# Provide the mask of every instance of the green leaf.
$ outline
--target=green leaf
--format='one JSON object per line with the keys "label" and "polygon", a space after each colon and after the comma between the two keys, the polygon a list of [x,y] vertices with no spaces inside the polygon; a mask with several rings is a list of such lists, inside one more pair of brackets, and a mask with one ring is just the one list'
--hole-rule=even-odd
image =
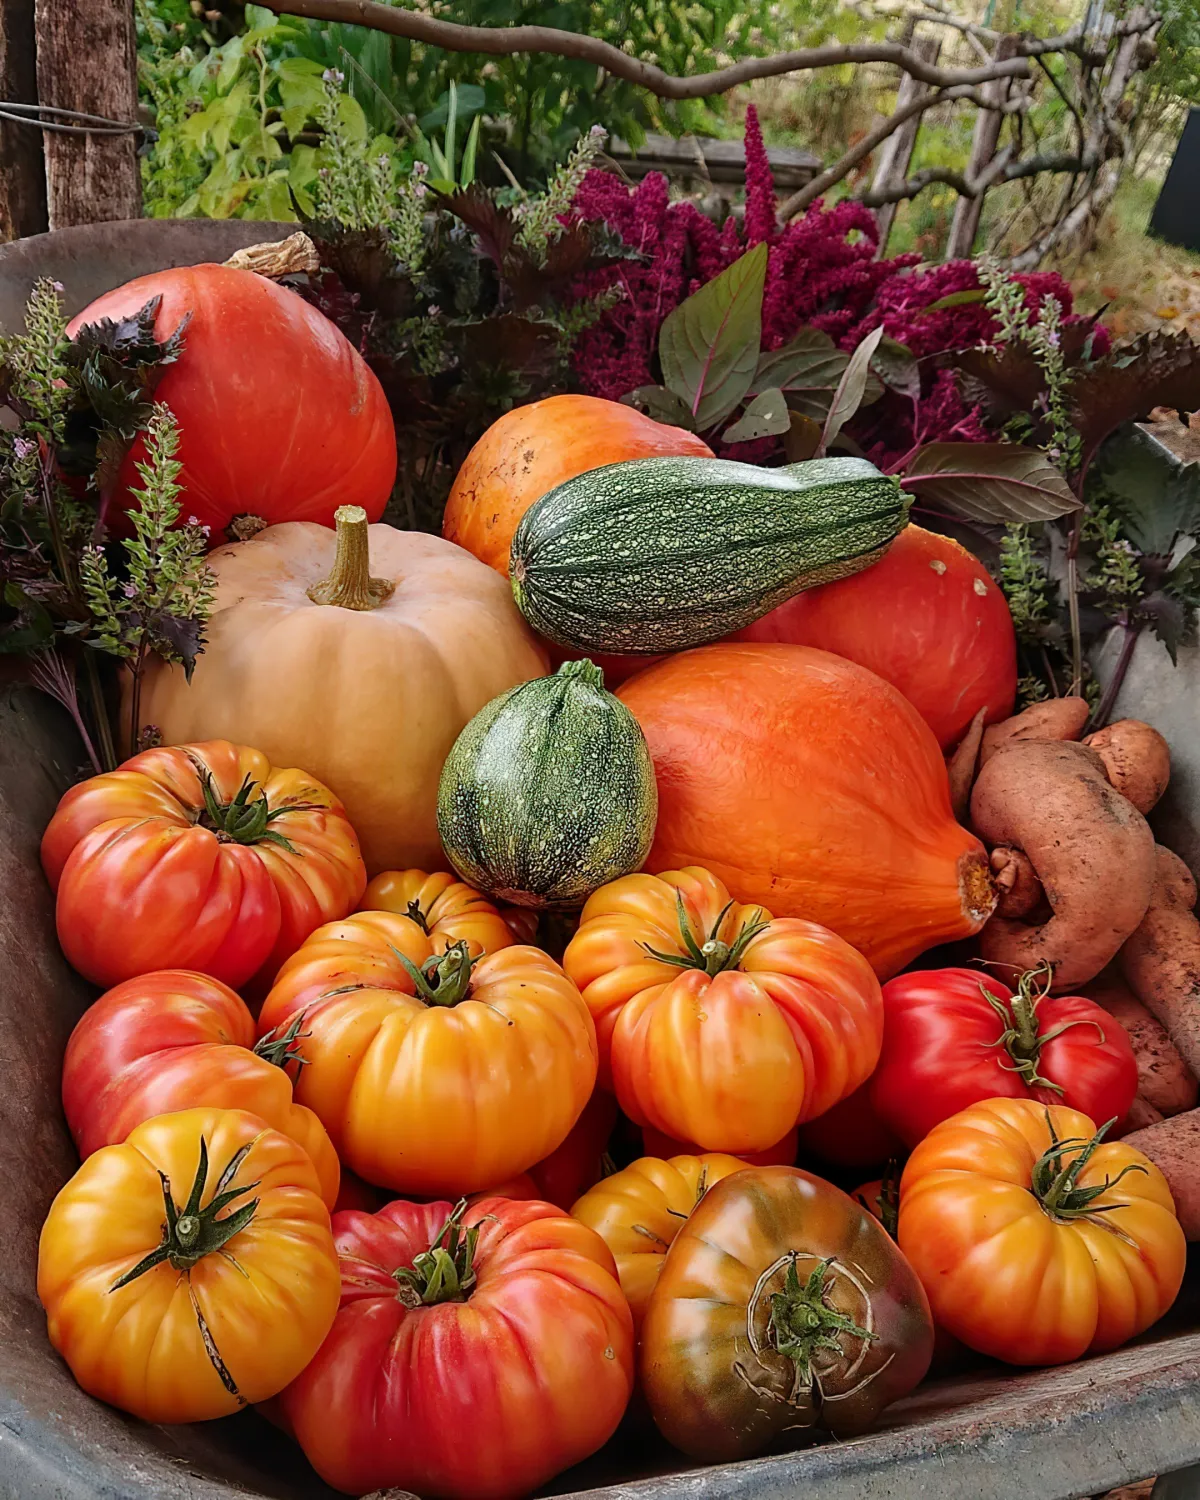
{"label": "green leaf", "polygon": [[872,369],[887,388],[912,401],[918,400],[921,392],[921,378],[917,359],[906,345],[886,336],[880,342],[871,364]]}
{"label": "green leaf", "polygon": [[916,315],[923,316],[929,313],[944,310],[949,310],[957,307],[981,303],[986,299],[987,293],[985,288],[980,287],[961,291],[949,294],[928,305]]}
{"label": "green leaf", "polygon": [[823,422],[835,390],[849,362],[849,357],[837,348],[828,335],[814,328],[803,327],[789,343],[776,350],[763,353],[758,362],[751,389],[754,393],[771,388],[783,389],[790,409],[819,422]]}
{"label": "green leaf", "polygon": [[750,390],[758,362],[761,337],[761,311],[768,254],[765,242],[756,246],[673,310],[660,330],[659,351],[666,386],[686,403],[701,431],[720,425],[737,407]]}
{"label": "green leaf", "polygon": [[[485,109],[486,101],[484,89],[476,84],[457,84],[456,89],[456,113],[460,120],[479,114]],[[449,112],[449,91],[442,94],[436,106],[419,119],[419,126],[424,131],[443,128],[447,123]]]}
{"label": "green leaf", "polygon": [[324,68],[320,62],[308,57],[292,57],[281,59],[274,67],[281,81],[293,83],[316,81],[319,91]]}
{"label": "green leaf", "polygon": [[655,420],[670,425],[675,425],[690,431],[695,431],[695,423],[691,410],[683,399],[664,386],[646,385],[629,392],[621,398],[621,402],[644,412]]}
{"label": "green leaf", "polygon": [[456,84],[452,79],[449,86],[448,114],[444,140],[444,158],[446,165],[443,174],[452,179],[456,179],[456,138],[457,116],[457,91]]}
{"label": "green leaf", "polygon": [[216,85],[218,92],[225,93],[234,83],[241,69],[244,60],[243,53],[244,40],[241,35],[234,37],[219,50],[220,66],[217,74]]}
{"label": "green leaf", "polygon": [[819,452],[826,452],[844,426],[858,410],[867,391],[871,362],[884,335],[881,327],[872,331],[854,351],[835,391],[825,423]]}
{"label": "green leaf", "polygon": [[966,519],[985,523],[1018,524],[1051,520],[1081,508],[1065,479],[1040,450],[1007,443],[932,443],[917,451],[901,484],[905,490],[916,495],[919,501]]}
{"label": "green leaf", "polygon": [[749,402],[740,419],[725,430],[722,436],[725,443],[736,443],[755,440],[770,436],[778,436],[790,431],[790,415],[786,399],[782,391],[776,388],[762,391]]}
{"label": "green leaf", "polygon": [[370,132],[364,112],[358,101],[348,94],[339,95],[336,108],[339,124],[348,139],[353,142],[364,142],[369,138]]}
{"label": "green leaf", "polygon": [[1101,488],[1105,500],[1118,515],[1129,538],[1144,554],[1173,559],[1174,567],[1188,554],[1184,551],[1175,556],[1178,538],[1200,536],[1200,463],[1183,464],[1178,457],[1144,429],[1130,422],[1116,431],[1103,446],[1089,477],[1089,499],[1093,484]]}
{"label": "green leaf", "polygon": [[477,114],[474,120],[464,149],[459,177],[461,187],[469,187],[475,180],[476,161],[480,124],[480,118]]}

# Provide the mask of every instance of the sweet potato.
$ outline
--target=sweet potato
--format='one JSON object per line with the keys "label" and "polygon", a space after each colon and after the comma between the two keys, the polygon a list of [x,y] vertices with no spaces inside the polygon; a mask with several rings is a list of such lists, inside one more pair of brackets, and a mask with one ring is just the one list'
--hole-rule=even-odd
{"label": "sweet potato", "polygon": [[981,763],[985,765],[1002,746],[1015,740],[1060,741],[1077,741],[1082,734],[1090,713],[1089,706],[1083,698],[1065,697],[1052,699],[1033,704],[1022,712],[985,729],[982,740]]}
{"label": "sweet potato", "polygon": [[1151,902],[1142,922],[1122,947],[1119,959],[1120,972],[1136,997],[1165,1028],[1177,1049],[1194,1073],[1200,1073],[1200,924],[1193,911],[1197,896],[1196,883],[1185,863],[1168,848],[1156,847],[1156,870]]}
{"label": "sweet potato", "polygon": [[1002,917],[1015,920],[1028,917],[1044,900],[1044,893],[1038,876],[1029,858],[1022,850],[1002,845],[995,848],[990,855],[990,865],[998,895],[996,913]]}
{"label": "sweet potato", "polygon": [[951,803],[955,818],[962,823],[966,819],[969,807],[970,794],[976,774],[987,710],[985,706],[977,712],[957,748],[947,760],[947,769],[951,795]]}
{"label": "sweet potato", "polygon": [[1142,1151],[1162,1172],[1171,1190],[1180,1224],[1188,1241],[1200,1241],[1200,1172],[1196,1169],[1200,1160],[1200,1109],[1195,1109],[1125,1135],[1124,1142]]}
{"label": "sweet potato", "polygon": [[1154,878],[1154,838],[1143,816],[1108,783],[1100,756],[1081,745],[1059,741],[1011,740],[982,767],[971,797],[971,817],[976,831],[989,847],[1006,846],[1025,852],[1034,868],[1052,913],[1047,920],[1030,923],[994,915],[980,935],[983,958],[1025,970],[1047,962],[1053,967],[1055,992],[1070,991],[1098,975],[1146,915]]}
{"label": "sweet potato", "polygon": [[[1085,987],[1083,993],[1108,1012],[1128,1034],[1138,1065],[1138,1098],[1152,1108],[1160,1118],[1175,1115],[1195,1107],[1200,1099],[1200,1089],[1195,1078],[1162,1025],[1140,1002],[1117,973],[1110,968]],[[1138,1119],[1137,1124],[1149,1124],[1151,1119]]]}
{"label": "sweet potato", "polygon": [[1135,1097],[1121,1129],[1121,1133],[1127,1135],[1162,1121],[1165,1117],[1158,1109],[1147,1101],[1142,1095],[1138,1094]]}
{"label": "sweet potato", "polygon": [[1148,813],[1160,799],[1168,784],[1170,773],[1170,752],[1166,741],[1158,731],[1142,721],[1128,719],[1118,721],[1085,738],[1082,742],[1102,757],[1110,783],[1143,814]]}

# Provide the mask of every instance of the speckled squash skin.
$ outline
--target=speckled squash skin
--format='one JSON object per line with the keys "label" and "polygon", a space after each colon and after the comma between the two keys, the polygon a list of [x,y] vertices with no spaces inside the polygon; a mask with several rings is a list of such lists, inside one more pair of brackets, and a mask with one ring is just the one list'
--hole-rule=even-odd
{"label": "speckled squash skin", "polygon": [[555,674],[524,683],[499,696],[477,713],[458,737],[443,767],[438,796],[438,827],[447,856],[460,875],[477,889],[513,905],[536,908],[576,909],[602,884],[639,869],[650,849],[657,818],[658,798],[655,776],[645,738],[633,714],[603,687],[602,672],[588,660],[566,662]]}
{"label": "speckled squash skin", "polygon": [[723,460],[694,457],[655,457],[608,465],[562,483],[527,509],[514,535],[510,563],[513,594],[527,621],[544,637],[580,651],[648,654],[681,650],[715,640],[747,626],[801,590],[850,576],[880,558],[905,524],[909,502],[895,479],[883,475],[866,459],[842,457],[817,460],[773,470]]}

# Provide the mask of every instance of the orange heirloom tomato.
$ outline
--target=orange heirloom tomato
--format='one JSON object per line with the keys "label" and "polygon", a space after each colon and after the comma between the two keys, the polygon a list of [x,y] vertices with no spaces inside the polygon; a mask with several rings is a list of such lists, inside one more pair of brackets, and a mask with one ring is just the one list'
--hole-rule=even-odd
{"label": "orange heirloom tomato", "polygon": [[721,1179],[746,1168],[746,1163],[730,1155],[717,1154],[678,1156],[668,1161],[646,1156],[594,1185],[574,1206],[571,1214],[599,1234],[613,1253],[620,1282],[633,1314],[635,1329],[640,1327],[672,1242],[708,1189]]}
{"label": "orange heirloom tomato", "polygon": [[282,968],[258,1018],[260,1037],[283,1037],[292,1026],[301,1030],[296,1098],[319,1115],[344,1163],[365,1180],[406,1193],[459,1196],[491,1187],[541,1161],[564,1140],[591,1095],[597,1068],[594,1026],[577,989],[557,963],[535,948],[516,945],[476,958],[461,939],[439,954],[429,933],[407,916],[370,910],[318,929]]}
{"label": "orange heirloom tomato", "polygon": [[490,1197],[473,1204],[392,1202],[376,1214],[344,1213],[334,1220],[341,1261],[342,1297],[336,1320],[319,1353],[280,1398],[283,1417],[318,1473],[331,1485],[356,1495],[381,1490],[460,1500],[502,1500],[523,1495],[599,1448],[615,1430],[632,1392],[634,1358],[632,1321],[605,1245],[591,1230],[544,1202],[516,1202]]}
{"label": "orange heirloom tomato", "polygon": [[1155,1322],[1174,1302],[1185,1268],[1185,1242],[1165,1178],[1143,1153],[1121,1142],[1107,1142],[1088,1117],[1068,1108],[1017,1098],[996,1098],[973,1105],[936,1126],[910,1156],[901,1181],[898,1238],[901,1247],[927,1290],[936,1322],[976,1351],[1018,1365],[1058,1364],[1116,1348]]}
{"label": "orange heirloom tomato", "polygon": [[69,1039],[63,1068],[62,1091],[65,1116],[82,1159],[102,1147],[123,1142],[134,1127],[157,1115],[203,1106],[247,1110],[304,1147],[314,1163],[325,1204],[331,1209],[338,1199],[340,1171],[336,1153],[324,1127],[312,1111],[293,1102],[292,1082],[285,1069],[298,1043],[295,1035],[254,1051],[255,1023],[245,1004],[231,989],[209,976],[182,970],[164,970],[129,980],[106,993],[84,1013]]}
{"label": "orange heirloom tomato", "polygon": [[505,919],[487,898],[454,875],[445,872],[429,874],[417,868],[403,871],[389,870],[375,876],[369,883],[359,905],[359,911],[382,910],[410,917],[428,934],[434,952],[443,952],[453,941],[466,940],[474,953],[491,953],[512,945],[516,940]]}
{"label": "orange heirloom tomato", "polygon": [[95,1151],[55,1198],[43,1227],[39,1248],[37,1291],[47,1315],[49,1338],[86,1392],[152,1423],[178,1423],[218,1418],[275,1395],[309,1363],[333,1323],[341,1290],[337,1256],[313,1163],[296,1142],[243,1111],[200,1108],[157,1117],[133,1129],[126,1142]]}
{"label": "orange heirloom tomato", "polygon": [[778,1143],[798,1123],[824,1112],[870,1076],[882,1043],[883,1009],[879,984],[867,960],[831,931],[801,919],[774,919],[762,907],[736,904],[722,883],[701,867],[655,875],[635,874],[610,883],[590,896],[563,964],[580,989],[597,1025],[603,1086],[613,1088],[623,1110],[638,1124],[711,1152],[759,1152]]}
{"label": "orange heirloom tomato", "polygon": [[238,988],[263,969],[265,982],[316,926],[352,911],[366,887],[366,873],[356,836],[340,803],[326,787],[299,769],[273,769],[259,751],[221,741],[143,751],[115,770],[86,780],[65,793],[42,839],[42,866],[57,896],[57,932],[68,961],[89,980],[106,987],[161,968],[194,968]]}

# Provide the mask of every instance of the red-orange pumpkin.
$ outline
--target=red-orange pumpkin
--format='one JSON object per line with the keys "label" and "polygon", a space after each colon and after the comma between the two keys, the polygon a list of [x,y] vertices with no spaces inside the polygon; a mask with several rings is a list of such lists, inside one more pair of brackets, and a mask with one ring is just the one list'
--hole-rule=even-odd
{"label": "red-orange pumpkin", "polygon": [[[334,509],[343,504],[362,505],[371,521],[379,521],[396,477],[396,447],[393,421],[381,386],[362,358],[332,322],[293,292],[253,272],[212,264],[157,271],[129,282],[92,302],[67,328],[73,337],[84,324],[130,316],[155,297],[162,297],[155,321],[156,337],[164,340],[187,317],[183,353],[164,373],[154,395],[171,409],[179,424],[185,513],[211,527],[213,545],[229,540],[227,528],[236,517],[259,517],[263,522],[314,521],[332,527]],[[145,458],[144,439],[137,438],[120,469],[113,503],[126,505],[128,488],[139,484],[134,463]]]}
{"label": "red-orange pumpkin", "polygon": [[865,666],[899,689],[924,717],[944,750],[956,745],[980,707],[987,709],[987,722],[995,722],[1013,713],[1017,678],[1016,645],[1011,615],[1003,594],[978,559],[953,540],[910,524],[897,538],[881,561],[854,576],[797,594],[734,637],[741,641],[791,643],[827,650]]}
{"label": "red-orange pumpkin", "polygon": [[927,948],[977,932],[995,903],[982,845],[953,819],[944,761],[931,731],[907,699],[875,674],[829,653],[792,645],[724,643],[672,656],[626,683],[618,694],[639,720],[654,759],[659,791],[659,818],[647,870],[702,865],[718,876],[740,903],[760,902],[777,916],[800,917],[827,926],[865,955],[881,977],[889,977]]}

